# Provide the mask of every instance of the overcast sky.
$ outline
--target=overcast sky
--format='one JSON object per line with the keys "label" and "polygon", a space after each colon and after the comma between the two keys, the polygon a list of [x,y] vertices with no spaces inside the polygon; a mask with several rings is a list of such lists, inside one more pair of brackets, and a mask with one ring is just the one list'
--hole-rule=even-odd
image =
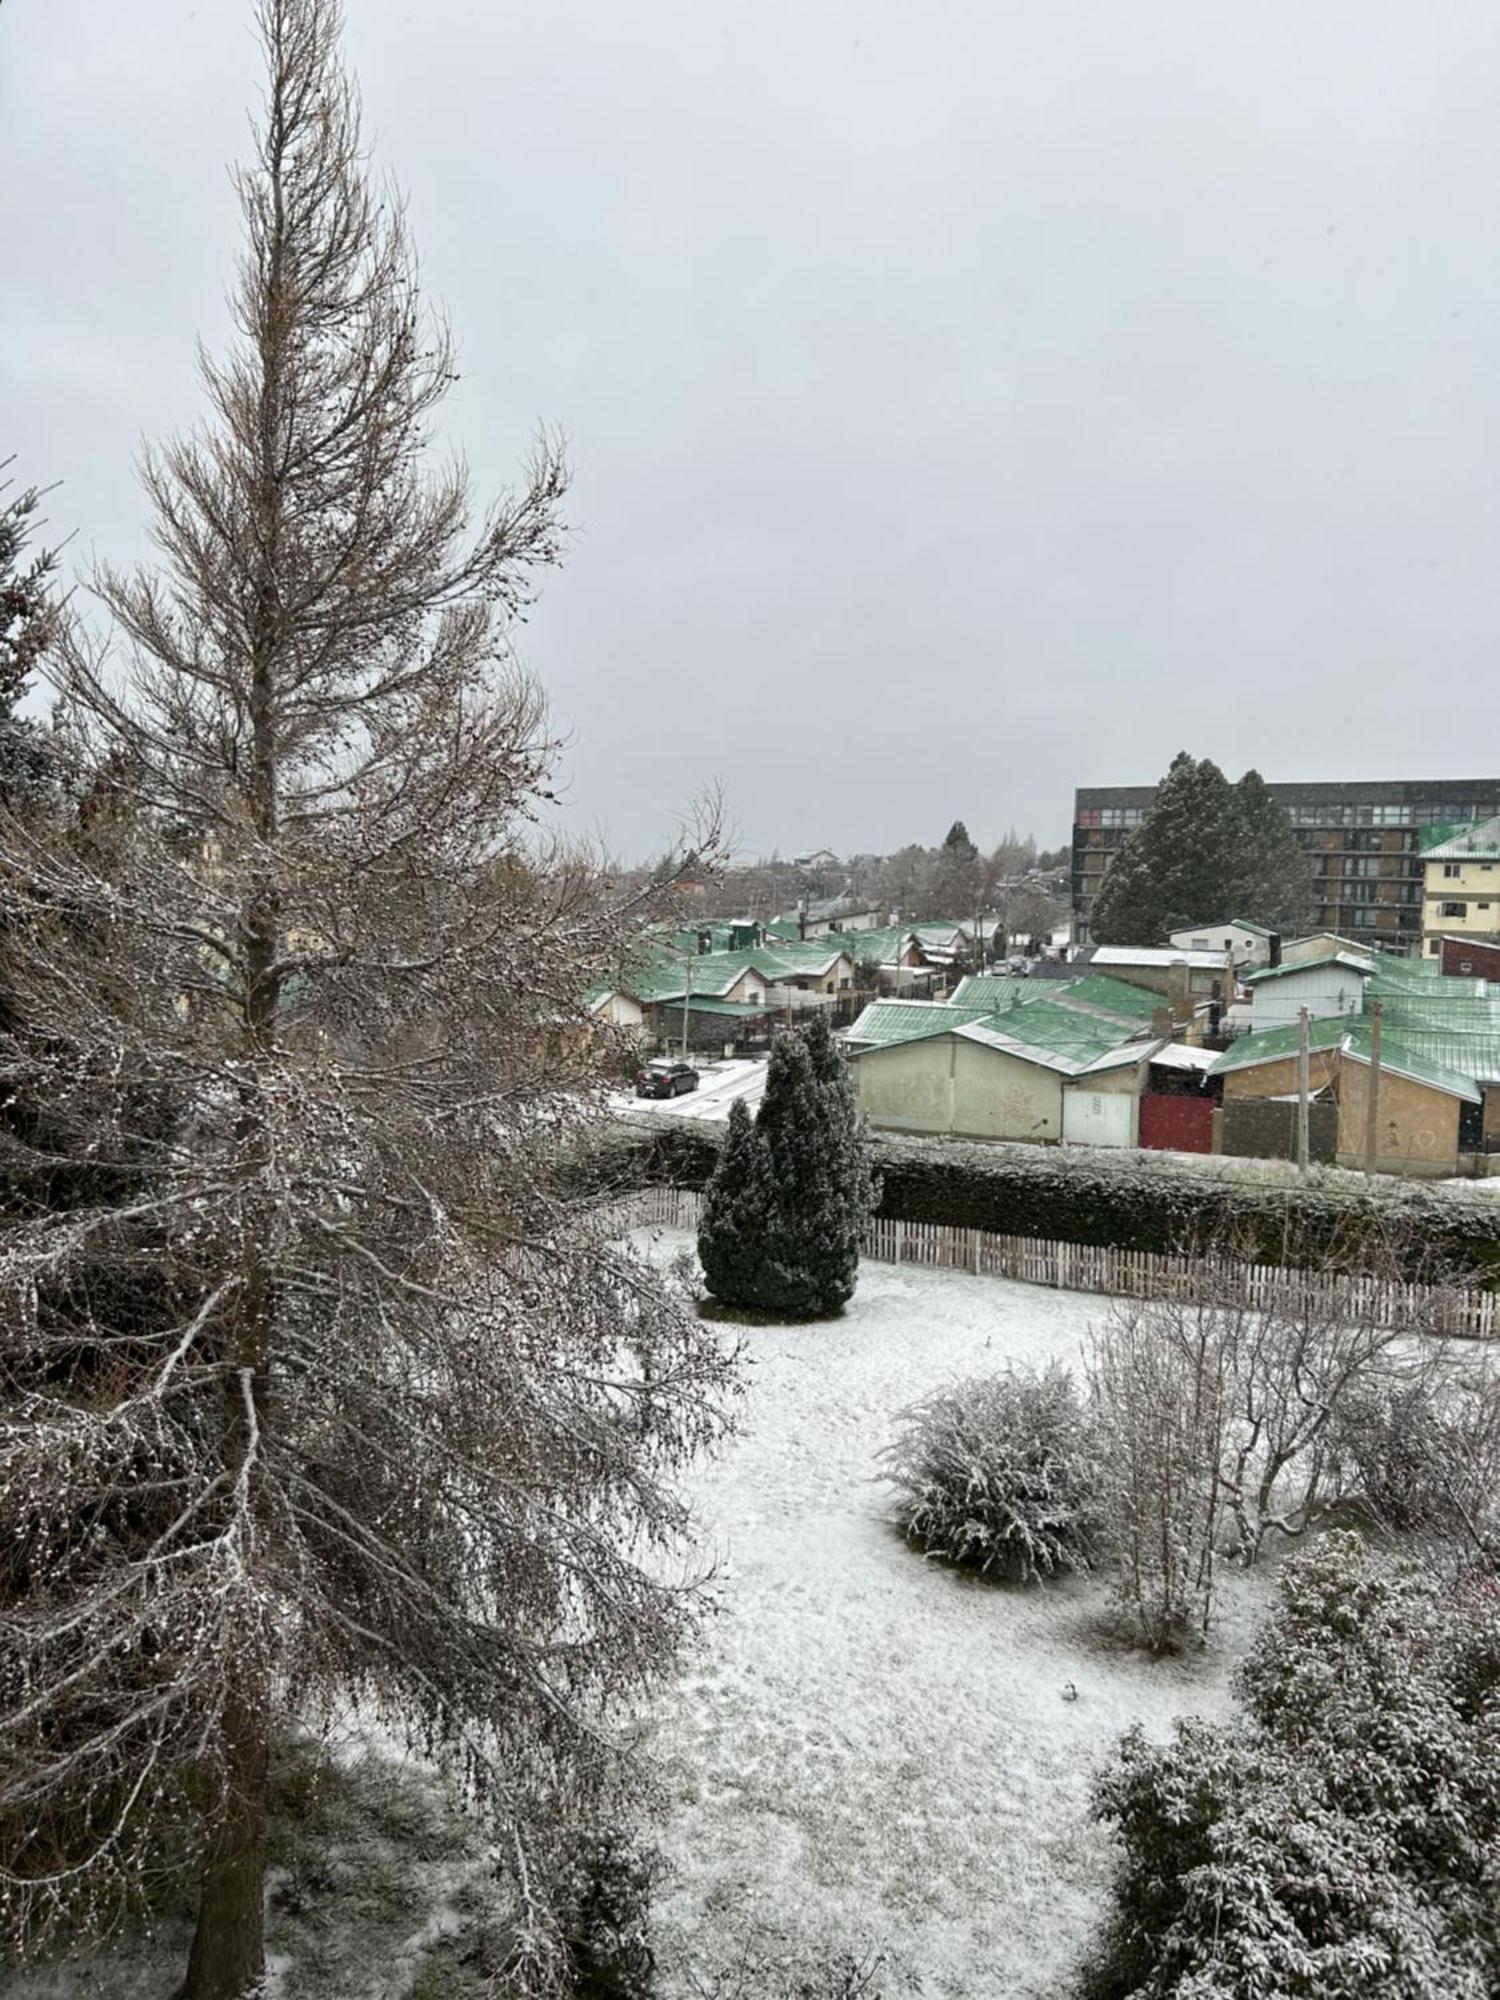
{"label": "overcast sky", "polygon": [[[1061,842],[1075,784],[1151,782],[1179,746],[1281,779],[1491,775],[1500,749],[1500,8],[1479,0],[530,0],[348,0],[348,41],[379,163],[406,188],[429,287],[453,319],[466,373],[447,414],[483,492],[506,480],[540,419],[571,437],[577,541],[523,639],[566,730],[569,811],[631,857],[655,848],[701,781],[721,778],[748,852],[937,842],[956,815],[986,847],[1011,824]],[[131,468],[137,445],[198,415],[194,338],[219,341],[238,226],[224,166],[244,145],[257,71],[246,0],[0,0],[0,446],[26,480],[63,482],[49,509],[79,558],[140,552],[145,518]]]}

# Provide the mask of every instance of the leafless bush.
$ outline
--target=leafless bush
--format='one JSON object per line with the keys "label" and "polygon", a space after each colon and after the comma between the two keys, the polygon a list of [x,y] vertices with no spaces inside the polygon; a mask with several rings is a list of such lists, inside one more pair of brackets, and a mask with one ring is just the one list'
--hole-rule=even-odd
{"label": "leafless bush", "polygon": [[1140,1635],[1155,1648],[1211,1621],[1214,1565],[1222,1553],[1247,1566],[1257,1560],[1269,1535],[1294,1540],[1337,1511],[1359,1502],[1392,1529],[1444,1527],[1475,1551],[1486,1545],[1490,1493],[1500,1472],[1500,1399],[1484,1379],[1456,1366],[1452,1349],[1414,1324],[1392,1323],[1386,1280],[1420,1262],[1420,1251],[1404,1241],[1375,1237],[1315,1262],[1308,1245],[1296,1245],[1291,1265],[1248,1285],[1244,1267],[1230,1260],[1201,1269],[1187,1297],[1118,1306],[1095,1339],[1089,1382],[1097,1420],[1108,1442],[1109,1515],[1124,1597]]}
{"label": "leafless bush", "polygon": [[1106,1533],[1116,1569],[1116,1591],[1134,1634],[1153,1651],[1162,1652],[1207,1632],[1211,1620],[1221,1496],[1218,1474],[1227,1423],[1223,1331],[1215,1305],[1132,1303],[1117,1306],[1094,1335],[1088,1380],[1105,1472]]}
{"label": "leafless bush", "polygon": [[1378,1526],[1427,1546],[1433,1559],[1462,1571],[1478,1563],[1493,1567],[1500,1556],[1500,1372],[1490,1357],[1451,1352],[1435,1354],[1407,1380],[1359,1388],[1338,1410],[1333,1447],[1340,1456],[1342,1484]]}

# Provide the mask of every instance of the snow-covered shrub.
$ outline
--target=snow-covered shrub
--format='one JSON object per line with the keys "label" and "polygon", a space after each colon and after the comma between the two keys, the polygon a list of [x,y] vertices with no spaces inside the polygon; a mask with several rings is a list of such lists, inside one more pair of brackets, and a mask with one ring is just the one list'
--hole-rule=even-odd
{"label": "snow-covered shrub", "polygon": [[1092,2000],[1261,2000],[1301,1993],[1322,2000],[1485,2000],[1500,1990],[1500,1905],[1496,1898],[1500,1828],[1500,1741],[1495,1692],[1500,1661],[1500,1584],[1479,1574],[1446,1591],[1411,1565],[1382,1562],[1352,1533],[1329,1533],[1283,1568],[1280,1608],[1238,1677],[1246,1714],[1230,1726],[1186,1720],[1164,1747],[1132,1730],[1098,1788],[1096,1806],[1124,1847],[1113,1919],[1085,1989]]}
{"label": "snow-covered shrub", "polygon": [[1041,1372],[1012,1368],[997,1376],[972,1378],[903,1411],[901,1435],[883,1454],[887,1478],[900,1489],[899,1517],[908,1536],[928,1552],[1013,1581],[1032,1581],[1089,1568],[1098,1546],[1100,1473],[1090,1421],[1068,1371],[1055,1362]]}

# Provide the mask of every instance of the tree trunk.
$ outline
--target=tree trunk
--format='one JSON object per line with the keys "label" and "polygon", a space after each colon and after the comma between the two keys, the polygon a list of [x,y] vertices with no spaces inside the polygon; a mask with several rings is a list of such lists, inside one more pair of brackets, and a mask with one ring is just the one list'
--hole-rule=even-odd
{"label": "tree trunk", "polygon": [[210,1835],[196,1929],[181,2000],[243,2000],[257,1992],[264,1973],[264,1887],[266,1799],[269,1741],[267,1704],[258,1691],[241,1683],[231,1692],[222,1721],[225,1790]]}

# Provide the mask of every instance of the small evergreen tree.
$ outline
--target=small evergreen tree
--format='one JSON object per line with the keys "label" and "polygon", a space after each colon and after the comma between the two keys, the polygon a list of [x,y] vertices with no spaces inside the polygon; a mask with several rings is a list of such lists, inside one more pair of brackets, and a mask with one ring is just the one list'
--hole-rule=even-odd
{"label": "small evergreen tree", "polygon": [[974,912],[981,893],[983,871],[978,849],[970,837],[963,821],[957,819],[950,828],[936,856],[931,885],[935,906],[929,914],[940,917],[966,918]]}
{"label": "small evergreen tree", "polygon": [[879,1194],[851,1081],[825,1016],[820,1011],[801,1029],[784,1034],[773,1049],[762,1107],[753,1127],[740,1105],[732,1112],[728,1141],[709,1186],[699,1233],[699,1252],[709,1290],[723,1302],[799,1318],[838,1313],[855,1289],[861,1237]]}
{"label": "small evergreen tree", "polygon": [[747,1302],[753,1296],[770,1221],[770,1189],[764,1145],[743,1098],[731,1104],[726,1142],[705,1193],[697,1243],[708,1289],[725,1302]]}

